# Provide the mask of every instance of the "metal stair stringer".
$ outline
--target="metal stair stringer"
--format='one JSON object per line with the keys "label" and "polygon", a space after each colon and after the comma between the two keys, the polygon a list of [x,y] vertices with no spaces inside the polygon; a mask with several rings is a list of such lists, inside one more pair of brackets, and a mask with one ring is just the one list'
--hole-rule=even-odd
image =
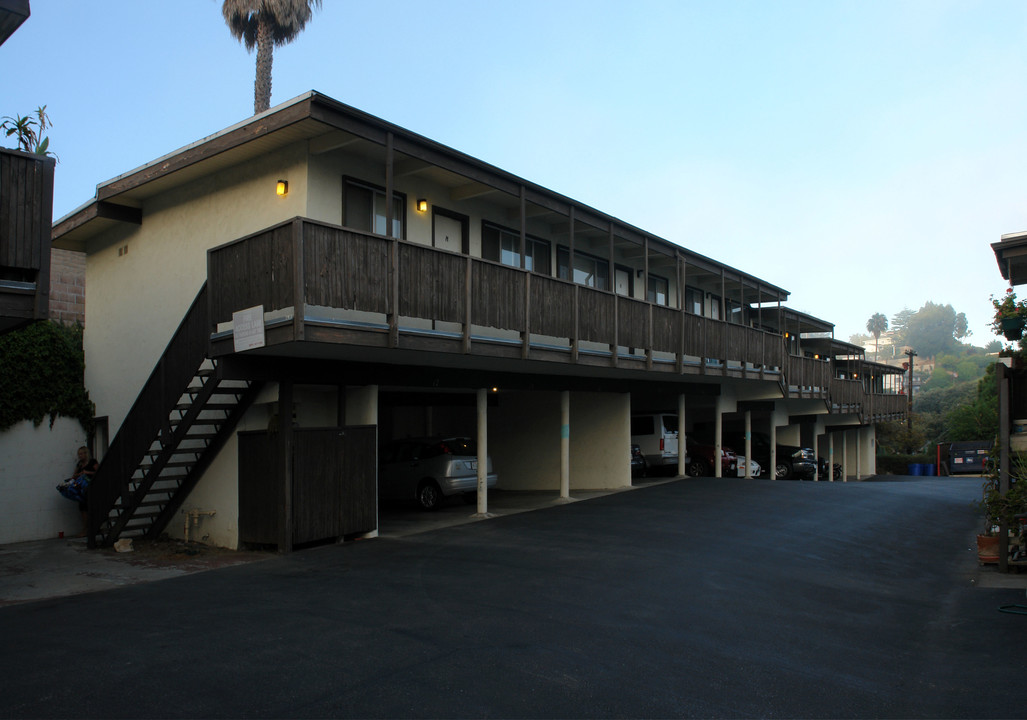
{"label": "metal stair stringer", "polygon": [[225,443],[257,393],[260,384],[244,380],[224,380],[215,361],[205,359],[171,410],[149,449],[133,472],[125,490],[100,525],[101,545],[110,545],[122,536],[155,538],[161,533]]}

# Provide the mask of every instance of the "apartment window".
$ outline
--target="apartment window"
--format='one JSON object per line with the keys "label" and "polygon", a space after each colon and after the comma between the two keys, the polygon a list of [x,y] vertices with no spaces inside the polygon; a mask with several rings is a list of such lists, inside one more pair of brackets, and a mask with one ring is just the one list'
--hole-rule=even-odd
{"label": "apartment window", "polygon": [[716,295],[710,294],[711,308],[711,312],[710,316],[712,319],[719,320],[721,319],[721,297]]}
{"label": "apartment window", "polygon": [[[520,233],[485,221],[482,226],[482,258],[495,261],[509,266],[520,267]],[[550,246],[548,242],[528,236],[525,240],[526,257],[525,262],[526,269],[545,275],[551,275]]]}
{"label": "apartment window", "polygon": [[686,286],[685,295],[685,310],[690,313],[701,316],[703,313],[703,292],[696,288]]}
{"label": "apartment window", "polygon": [[669,287],[668,279],[654,275],[649,275],[647,286],[647,299],[649,302],[661,305],[668,305]]}
{"label": "apartment window", "polygon": [[[574,255],[573,282],[602,290],[610,289],[609,278],[609,264],[606,260],[580,252],[576,251]],[[570,252],[568,248],[560,246],[557,253],[558,275],[561,279],[567,279],[570,275],[568,270]]]}
{"label": "apartment window", "polygon": [[729,323],[742,324],[742,308],[739,302],[727,299],[725,301],[727,320]]}
{"label": "apartment window", "polygon": [[[387,213],[386,192],[381,188],[344,177],[343,224],[354,229],[381,235],[386,235],[386,217]],[[405,194],[394,192],[392,198],[392,237],[403,238],[405,226]]]}

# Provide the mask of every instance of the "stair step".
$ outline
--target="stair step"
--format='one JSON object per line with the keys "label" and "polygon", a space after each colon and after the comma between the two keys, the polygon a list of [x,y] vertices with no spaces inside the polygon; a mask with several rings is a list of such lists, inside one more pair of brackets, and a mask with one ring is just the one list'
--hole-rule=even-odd
{"label": "stair step", "polygon": [[[201,410],[218,411],[229,411],[237,407],[238,403],[206,403]],[[175,410],[186,411],[193,407],[194,403],[179,403],[175,408]]]}

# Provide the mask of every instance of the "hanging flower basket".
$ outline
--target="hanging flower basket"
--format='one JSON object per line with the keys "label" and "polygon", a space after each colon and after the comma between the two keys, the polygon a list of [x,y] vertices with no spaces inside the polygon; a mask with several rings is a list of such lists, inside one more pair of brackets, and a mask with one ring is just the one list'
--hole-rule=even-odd
{"label": "hanging flower basket", "polygon": [[1024,320],[1020,317],[1007,317],[1001,319],[1001,328],[1003,336],[1008,340],[1017,340],[1021,338],[1024,326]]}

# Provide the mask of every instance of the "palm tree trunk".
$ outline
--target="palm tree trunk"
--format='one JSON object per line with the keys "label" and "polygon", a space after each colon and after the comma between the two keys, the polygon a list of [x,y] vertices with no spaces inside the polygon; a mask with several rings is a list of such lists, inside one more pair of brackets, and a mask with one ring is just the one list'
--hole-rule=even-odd
{"label": "palm tree trunk", "polygon": [[269,109],[271,96],[271,82],[273,55],[273,44],[270,24],[264,18],[262,12],[258,26],[254,110],[254,114],[258,114]]}

